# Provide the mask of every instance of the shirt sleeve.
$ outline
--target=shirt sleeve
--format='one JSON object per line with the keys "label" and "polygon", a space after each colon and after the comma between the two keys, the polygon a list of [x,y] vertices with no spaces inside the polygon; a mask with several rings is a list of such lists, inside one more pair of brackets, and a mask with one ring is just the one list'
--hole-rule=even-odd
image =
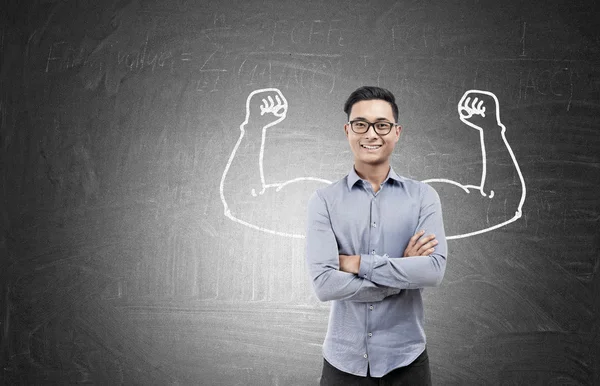
{"label": "shirt sleeve", "polygon": [[421,190],[421,200],[418,225],[417,229],[424,229],[426,234],[434,234],[438,242],[433,253],[427,256],[413,256],[405,257],[399,256],[391,258],[386,254],[380,255],[361,254],[361,258],[359,270],[359,276],[377,284],[402,289],[410,289],[439,286],[445,273],[447,254],[447,241],[445,236],[440,199],[436,191],[430,186],[422,183]]}
{"label": "shirt sleeve", "polygon": [[339,255],[336,238],[331,225],[329,214],[324,200],[316,191],[309,200],[308,205],[306,242],[306,259],[308,271],[317,297],[320,301],[339,300],[345,300],[361,302],[369,302],[380,301],[390,295],[398,294],[401,290],[377,284],[351,273],[339,271]]}

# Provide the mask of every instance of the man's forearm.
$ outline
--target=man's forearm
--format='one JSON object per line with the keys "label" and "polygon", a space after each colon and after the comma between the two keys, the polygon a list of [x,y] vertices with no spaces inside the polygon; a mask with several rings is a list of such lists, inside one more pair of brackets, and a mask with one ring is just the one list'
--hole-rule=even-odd
{"label": "man's forearm", "polygon": [[362,278],[366,279],[376,284],[401,289],[409,289],[429,287],[437,287],[441,282],[445,273],[446,261],[446,256],[437,253],[433,253],[427,256],[413,256],[398,258],[391,258],[386,255],[371,255],[367,254],[361,255],[361,263],[358,275]]}
{"label": "man's forearm", "polygon": [[[340,270],[352,274],[357,274],[360,278],[369,280],[376,284],[388,287],[403,289],[408,288],[416,288],[431,287],[439,285],[443,277],[445,269],[445,258],[436,255],[420,256],[410,256],[399,258],[391,258],[386,255],[381,256],[365,254],[362,266],[363,270],[361,273],[361,255],[340,255]],[[401,259],[410,259],[405,262],[401,262]]]}
{"label": "man's forearm", "polygon": [[313,279],[313,286],[318,299],[322,301],[339,300],[344,300],[360,302],[373,302],[380,301],[388,296],[400,293],[399,289],[378,285],[367,279],[361,278],[354,274],[333,269],[329,269],[324,271]]}

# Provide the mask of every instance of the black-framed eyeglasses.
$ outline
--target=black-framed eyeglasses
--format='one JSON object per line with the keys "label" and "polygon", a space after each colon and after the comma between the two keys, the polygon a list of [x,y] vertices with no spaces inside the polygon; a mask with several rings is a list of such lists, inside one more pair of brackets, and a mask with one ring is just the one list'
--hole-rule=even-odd
{"label": "black-framed eyeglasses", "polygon": [[348,123],[353,131],[357,134],[365,134],[373,125],[375,132],[379,135],[387,135],[396,124],[391,122],[385,121],[369,122],[365,120],[356,119],[358,120],[349,121]]}

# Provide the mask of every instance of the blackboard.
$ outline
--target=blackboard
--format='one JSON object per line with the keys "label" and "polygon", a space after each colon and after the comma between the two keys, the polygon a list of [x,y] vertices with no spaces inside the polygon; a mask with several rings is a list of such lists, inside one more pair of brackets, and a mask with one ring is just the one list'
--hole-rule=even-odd
{"label": "blackboard", "polygon": [[[5,384],[116,384],[317,385],[329,306],[315,298],[304,267],[305,202],[313,191],[344,176],[352,166],[352,155],[343,131],[343,101],[361,85],[380,85],[397,94],[403,131],[391,163],[399,175],[432,183],[442,198],[449,243],[448,267],[441,286],[424,290],[427,341],[434,384],[552,384],[591,385],[600,383],[599,325],[600,51],[597,2],[493,1],[205,1],[49,1],[4,1],[0,9],[0,71],[1,217],[0,376]],[[486,101],[488,116],[498,118],[504,129],[483,135],[464,120],[476,97]],[[459,187],[480,184],[485,173],[487,196]]]}

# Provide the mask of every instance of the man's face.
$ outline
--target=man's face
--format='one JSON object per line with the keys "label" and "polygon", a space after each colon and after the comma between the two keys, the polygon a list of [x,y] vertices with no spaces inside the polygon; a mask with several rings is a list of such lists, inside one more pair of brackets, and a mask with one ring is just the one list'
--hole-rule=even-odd
{"label": "man's face", "polygon": [[[401,126],[393,126],[390,132],[384,135],[377,134],[374,126],[371,125],[366,133],[360,134],[355,133],[351,128],[349,124],[345,124],[344,127],[351,149],[354,155],[355,163],[361,163],[375,166],[387,162],[394,149],[396,143],[398,142],[401,129]],[[395,123],[394,117],[391,105],[387,102],[383,100],[364,100],[354,104],[351,109],[349,121],[360,120],[366,121],[371,123],[382,122],[388,122]],[[370,149],[364,146],[372,147]]]}

